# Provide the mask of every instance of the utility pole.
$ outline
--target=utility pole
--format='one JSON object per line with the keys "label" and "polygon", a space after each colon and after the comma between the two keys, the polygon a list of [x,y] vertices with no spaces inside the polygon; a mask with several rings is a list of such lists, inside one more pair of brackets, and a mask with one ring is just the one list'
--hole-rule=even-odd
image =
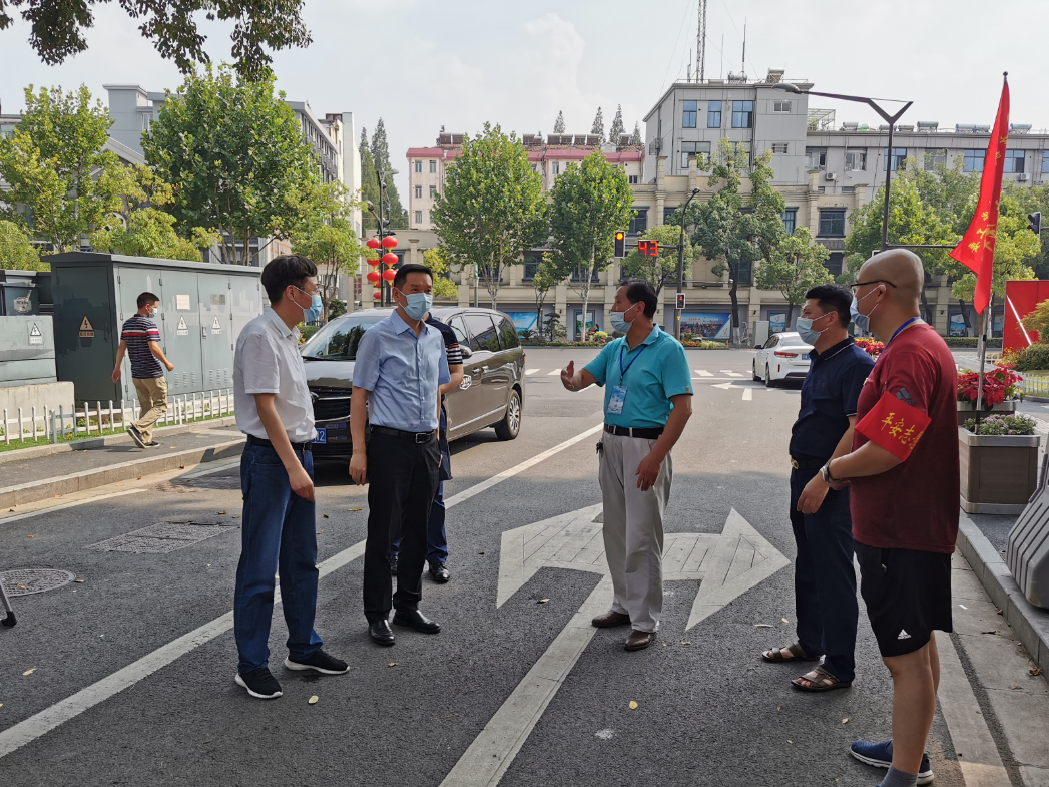
{"label": "utility pole", "polygon": [[697,44],[696,49],[696,78],[697,83],[703,83],[705,78],[705,48],[707,0],[698,0]]}

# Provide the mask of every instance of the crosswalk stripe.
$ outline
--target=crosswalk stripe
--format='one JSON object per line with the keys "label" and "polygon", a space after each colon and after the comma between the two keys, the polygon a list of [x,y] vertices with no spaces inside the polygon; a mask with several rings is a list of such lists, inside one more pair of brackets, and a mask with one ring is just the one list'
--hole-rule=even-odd
{"label": "crosswalk stripe", "polygon": [[548,373],[547,376],[552,376],[559,375],[561,370],[555,370]]}
{"label": "crosswalk stripe", "polygon": [[742,397],[742,401],[752,401],[752,390],[749,388],[743,390]]}
{"label": "crosswalk stripe", "polygon": [[537,369],[529,369],[524,373],[527,375],[531,375],[541,370]]}
{"label": "crosswalk stripe", "polygon": [[708,371],[700,369],[695,369],[696,373],[701,377],[713,377],[712,373]]}
{"label": "crosswalk stripe", "polygon": [[743,375],[739,373],[734,372],[727,370],[722,370],[720,371],[730,377],[742,377]]}

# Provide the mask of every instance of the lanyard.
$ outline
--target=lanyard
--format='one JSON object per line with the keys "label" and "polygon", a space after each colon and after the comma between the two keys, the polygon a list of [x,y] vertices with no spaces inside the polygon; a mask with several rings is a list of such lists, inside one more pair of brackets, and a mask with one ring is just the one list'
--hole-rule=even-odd
{"label": "lanyard", "polygon": [[886,343],[886,350],[890,343],[908,326],[920,318],[916,316],[911,318],[905,322],[900,326],[898,328],[890,339],[888,343]]}
{"label": "lanyard", "polygon": [[630,360],[625,369],[623,367],[623,350],[627,347],[626,342],[624,338],[624,343],[621,347],[621,351],[619,359],[619,364],[621,373],[620,378],[620,384],[621,386],[626,373],[640,355],[649,345],[643,344],[634,357]]}

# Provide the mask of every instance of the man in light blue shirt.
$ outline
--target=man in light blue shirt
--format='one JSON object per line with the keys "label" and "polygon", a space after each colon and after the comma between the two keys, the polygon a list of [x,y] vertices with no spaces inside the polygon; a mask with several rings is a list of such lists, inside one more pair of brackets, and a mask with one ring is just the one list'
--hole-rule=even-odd
{"label": "man in light blue shirt", "polygon": [[[443,337],[439,330],[423,322],[432,307],[432,273],[424,266],[411,264],[400,267],[393,282],[393,295],[398,310],[369,329],[359,343],[354,371],[351,407],[352,456],[349,471],[355,483],[369,483],[369,517],[365,559],[363,599],[371,637],[378,645],[391,646],[396,642],[389,621],[390,608],[396,608],[393,624],[436,635],[441,627],[418,612],[427,545],[426,526],[439,481],[440,451],[437,436],[439,421],[439,386],[450,380]],[[392,593],[391,562],[391,541],[396,534],[401,534],[397,594]],[[370,439],[366,442],[366,426],[370,407]]]}
{"label": "man in light blue shirt", "polygon": [[647,282],[632,282],[619,288],[610,315],[614,329],[626,335],[607,344],[597,358],[577,373],[572,362],[560,373],[564,387],[574,392],[595,384],[604,386],[604,436],[598,446],[600,461],[599,479],[603,502],[603,540],[615,595],[610,610],[592,620],[593,626],[601,628],[630,624],[632,630],[623,647],[629,651],[643,650],[655,640],[662,609],[662,585],[663,513],[669,499],[672,476],[671,449],[680,436],[691,413],[692,386],[687,360],[682,346],[652,322],[658,298]]}

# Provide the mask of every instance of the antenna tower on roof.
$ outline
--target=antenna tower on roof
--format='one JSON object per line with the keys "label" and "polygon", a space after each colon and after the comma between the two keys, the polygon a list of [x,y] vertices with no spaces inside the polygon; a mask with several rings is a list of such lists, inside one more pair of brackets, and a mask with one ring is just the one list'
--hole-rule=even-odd
{"label": "antenna tower on roof", "polygon": [[698,0],[698,8],[696,60],[696,79],[697,83],[702,83],[705,78],[705,54],[706,22],[707,0]]}

